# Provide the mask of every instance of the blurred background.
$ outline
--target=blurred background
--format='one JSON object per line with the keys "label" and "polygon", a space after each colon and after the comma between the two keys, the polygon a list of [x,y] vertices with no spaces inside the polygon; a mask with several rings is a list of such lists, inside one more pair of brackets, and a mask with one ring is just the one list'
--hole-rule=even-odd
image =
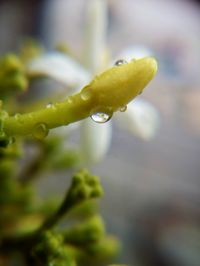
{"label": "blurred background", "polygon": [[[109,231],[119,236],[123,244],[123,251],[119,261],[130,265],[143,266],[200,266],[200,166],[200,77],[199,73],[200,65],[200,1],[182,0],[107,0],[108,7],[107,46],[110,56],[114,58],[129,46],[141,51],[151,51],[158,60],[159,68],[158,74],[140,97],[147,100],[155,106],[160,116],[160,126],[153,139],[146,141],[140,139],[123,130],[113,123],[113,134],[111,146],[107,155],[102,161],[90,167],[94,173],[100,175],[105,189],[105,195],[101,204],[102,212]],[[82,56],[85,14],[87,0],[46,0],[24,1],[0,0],[0,54],[16,49],[23,38],[29,36],[39,39],[48,49],[52,49],[58,42],[66,43],[78,59]],[[60,177],[60,182],[49,182],[50,191],[61,191],[64,178]],[[45,186],[46,179],[41,185]]]}

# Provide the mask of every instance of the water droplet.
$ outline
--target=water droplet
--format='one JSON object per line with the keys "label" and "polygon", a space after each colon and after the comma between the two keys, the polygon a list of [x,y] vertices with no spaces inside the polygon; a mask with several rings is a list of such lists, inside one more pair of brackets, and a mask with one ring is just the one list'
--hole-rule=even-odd
{"label": "water droplet", "polygon": [[83,90],[81,93],[81,99],[85,101],[89,100],[91,97],[91,92],[88,90]]}
{"label": "water droplet", "polygon": [[129,63],[127,61],[123,59],[120,59],[116,61],[114,65],[116,66],[120,66],[124,64],[125,64]]}
{"label": "water droplet", "polygon": [[72,103],[73,101],[72,95],[71,97],[70,95],[67,99],[68,103]]}
{"label": "water droplet", "polygon": [[93,114],[92,113],[91,118],[92,120],[97,123],[104,123],[110,120],[112,116],[112,114],[110,114],[102,112],[97,112]]}
{"label": "water droplet", "polygon": [[52,101],[51,103],[50,101],[46,106],[46,108],[51,108],[53,105]]}
{"label": "water droplet", "polygon": [[19,119],[21,115],[18,113],[17,112],[14,116],[15,119]]}
{"label": "water droplet", "polygon": [[9,144],[13,144],[15,142],[15,138],[14,137],[10,137],[9,140]]}
{"label": "water droplet", "polygon": [[127,110],[127,106],[126,105],[121,107],[120,107],[119,111],[121,112],[125,112]]}
{"label": "water droplet", "polygon": [[48,135],[49,131],[47,127],[44,123],[38,123],[40,124],[36,124],[33,130],[33,131],[32,135],[37,139],[41,140],[43,139]]}
{"label": "water droplet", "polygon": [[24,120],[21,114],[17,113],[14,115],[14,118],[19,121],[19,123],[24,124]]}

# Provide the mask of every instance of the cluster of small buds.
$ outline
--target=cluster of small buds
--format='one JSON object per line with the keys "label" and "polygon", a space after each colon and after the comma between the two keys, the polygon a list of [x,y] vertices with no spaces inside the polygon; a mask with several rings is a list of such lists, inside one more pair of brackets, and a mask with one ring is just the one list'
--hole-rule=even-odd
{"label": "cluster of small buds", "polygon": [[66,199],[66,203],[72,205],[77,204],[83,201],[84,200],[88,200],[92,198],[96,198],[102,196],[103,192],[102,188],[99,182],[99,178],[96,176],[89,174],[87,170],[85,169],[84,169],[80,171],[73,177],[72,184],[68,192]]}
{"label": "cluster of small buds", "polygon": [[27,89],[28,85],[28,78],[27,78],[24,65],[21,60],[17,55],[10,53],[0,58],[0,85],[1,95],[5,95],[6,96],[9,94],[13,94],[13,92],[24,91]]}

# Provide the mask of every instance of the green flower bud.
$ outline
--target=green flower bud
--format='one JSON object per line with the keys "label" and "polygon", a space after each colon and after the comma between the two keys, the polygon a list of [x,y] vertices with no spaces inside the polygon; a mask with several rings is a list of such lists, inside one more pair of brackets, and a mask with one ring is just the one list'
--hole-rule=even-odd
{"label": "green flower bud", "polygon": [[104,224],[102,218],[98,215],[92,217],[86,221],[73,227],[69,229],[64,233],[64,237],[65,241],[66,242],[73,245],[87,245],[91,243],[91,242],[95,242],[99,240],[104,236],[105,232]]}

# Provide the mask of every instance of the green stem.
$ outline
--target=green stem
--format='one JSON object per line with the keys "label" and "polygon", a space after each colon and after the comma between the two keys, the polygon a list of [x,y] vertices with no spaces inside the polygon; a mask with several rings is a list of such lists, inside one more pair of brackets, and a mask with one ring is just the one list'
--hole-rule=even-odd
{"label": "green stem", "polygon": [[69,205],[66,206],[66,202],[64,201],[59,208],[56,213],[53,214],[49,217],[47,219],[42,225],[39,229],[37,233],[41,233],[43,230],[47,230],[50,229],[58,223],[58,221],[62,219],[64,215],[66,215],[71,208],[73,206]]}
{"label": "green stem", "polygon": [[155,59],[150,57],[146,57],[138,60],[132,61],[128,64],[120,65],[119,67],[115,66],[109,69],[97,76],[77,94],[69,97],[65,102],[57,103],[44,109],[23,115],[19,114],[9,117],[4,117],[3,122],[3,131],[8,136],[23,135],[27,135],[31,134],[39,138],[44,138],[47,134],[49,129],[69,124],[86,118],[96,112],[106,113],[112,116],[112,113],[118,110],[129,103],[134,98],[140,94],[144,88],[151,80],[157,72],[157,63]]}
{"label": "green stem", "polygon": [[37,125],[43,124],[49,129],[64,125],[68,125],[69,124],[85,118],[89,116],[91,108],[92,102],[90,101],[85,101],[81,100],[81,95],[80,93],[70,97],[64,102],[58,103],[37,111],[25,114],[17,114],[13,116],[5,118],[4,123],[4,131],[8,136],[17,135],[26,135],[33,134],[34,130]]}

